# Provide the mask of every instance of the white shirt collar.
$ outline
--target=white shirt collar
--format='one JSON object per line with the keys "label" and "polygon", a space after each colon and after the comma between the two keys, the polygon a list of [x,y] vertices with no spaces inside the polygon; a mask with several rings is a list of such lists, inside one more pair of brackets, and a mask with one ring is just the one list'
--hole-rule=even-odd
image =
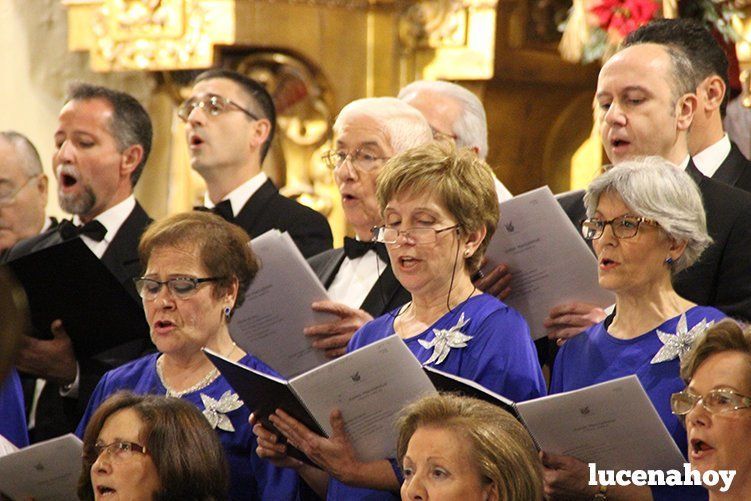
{"label": "white shirt collar", "polygon": [[[261,172],[240,185],[225,196],[222,200],[229,200],[232,208],[233,216],[237,215],[256,191],[265,183],[268,177],[264,172]],[[204,206],[210,209],[216,205],[209,199],[208,192],[204,196]]]}
{"label": "white shirt collar", "polygon": [[681,170],[686,170],[688,166],[689,162],[691,158],[690,155],[687,155],[681,163],[677,165]]}
{"label": "white shirt collar", "polygon": [[40,234],[45,232],[49,229],[50,229],[53,223],[53,221],[51,217],[45,217],[45,221],[43,226],[40,232],[39,231]]}
{"label": "white shirt collar", "polygon": [[[123,224],[135,207],[136,203],[135,197],[132,194],[124,200],[95,217],[94,219],[100,222],[107,230],[103,241],[108,245],[113,239]],[[74,215],[73,220],[73,224],[80,225],[81,221],[78,215]],[[84,236],[83,238],[89,238]]]}
{"label": "white shirt collar", "polygon": [[693,156],[693,161],[696,166],[705,176],[710,177],[714,175],[731,151],[731,141],[726,133],[720,140]]}

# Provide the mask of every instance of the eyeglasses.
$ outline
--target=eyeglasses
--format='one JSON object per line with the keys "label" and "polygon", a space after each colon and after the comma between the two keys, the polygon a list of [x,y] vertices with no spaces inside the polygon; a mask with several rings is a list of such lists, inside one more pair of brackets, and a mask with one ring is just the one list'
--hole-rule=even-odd
{"label": "eyeglasses", "polygon": [[642,223],[656,226],[660,226],[658,222],[648,218],[625,215],[608,220],[604,220],[596,218],[588,218],[581,222],[581,233],[586,240],[594,240],[600,238],[604,231],[605,226],[610,225],[614,235],[618,238],[625,239],[634,237],[637,233]]}
{"label": "eyeglasses", "polygon": [[166,285],[170,293],[175,297],[179,299],[185,299],[196,293],[198,286],[202,283],[223,280],[227,277],[210,277],[206,278],[178,277],[164,281],[160,281],[144,277],[134,278],[134,283],[139,296],[145,300],[150,301],[155,300],[163,285]]}
{"label": "eyeglasses", "polygon": [[0,207],[12,205],[14,203],[17,196],[19,192],[25,188],[32,180],[37,178],[39,176],[32,176],[28,178],[23,183],[14,189],[0,190]]}
{"label": "eyeglasses", "polygon": [[702,396],[695,395],[686,390],[672,394],[670,403],[673,415],[683,416],[689,413],[698,402],[709,412],[713,414],[719,414],[734,411],[751,407],[751,397],[748,397],[729,389],[715,389]]}
{"label": "eyeglasses", "polygon": [[455,134],[451,133],[446,133],[438,130],[431,126],[431,130],[432,134],[434,140],[439,141],[443,141],[454,142],[459,138]]}
{"label": "eyeglasses", "polygon": [[345,161],[349,159],[352,166],[362,171],[369,172],[374,170],[382,165],[383,161],[389,159],[389,157],[379,157],[358,149],[351,153],[348,153],[342,150],[329,150],[321,156],[329,169],[335,169],[341,166]]}
{"label": "eyeglasses", "polygon": [[109,444],[96,443],[86,455],[86,459],[93,462],[97,460],[105,451],[116,461],[121,461],[132,455],[134,453],[147,454],[147,450],[146,447],[133,442],[121,441],[117,441]]}
{"label": "eyeglasses", "polygon": [[395,228],[391,228],[384,226],[378,226],[371,229],[374,241],[387,244],[396,244],[400,234],[414,245],[430,244],[437,241],[437,234],[460,227],[459,223],[455,225],[439,229],[426,227],[412,228],[405,230],[398,230]]}
{"label": "eyeglasses", "polygon": [[231,107],[244,113],[254,120],[259,120],[260,118],[235,102],[227,98],[213,94],[209,94],[199,98],[191,98],[183,102],[178,109],[178,117],[187,123],[190,114],[197,107],[202,109],[212,116],[217,116],[232,109]]}

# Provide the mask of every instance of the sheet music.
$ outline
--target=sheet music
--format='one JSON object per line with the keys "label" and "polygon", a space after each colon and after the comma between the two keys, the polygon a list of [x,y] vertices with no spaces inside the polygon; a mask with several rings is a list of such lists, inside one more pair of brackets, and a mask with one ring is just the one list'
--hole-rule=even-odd
{"label": "sheet music", "polygon": [[366,346],[328,363],[290,381],[292,387],[328,435],[332,433],[329,417],[334,408],[341,409],[347,432],[358,457],[364,461],[377,460],[395,456],[396,438],[395,419],[405,405],[423,396],[437,393],[435,388],[410,350],[398,336],[394,335]]}
{"label": "sheet music", "polygon": [[594,462],[600,470],[604,469],[623,470],[646,469],[664,470],[677,469],[682,471],[685,460],[662,421],[636,376],[632,375],[573,391],[544,397],[516,404],[517,409],[531,433],[544,451],[556,454],[570,455],[586,463]]}
{"label": "sheet music", "polygon": [[0,458],[0,491],[11,498],[20,500],[32,498],[37,501],[77,500],[77,483],[81,472],[82,462],[82,442],[72,433],[29,446],[9,455]]}
{"label": "sheet music", "polygon": [[303,334],[304,327],[335,320],[336,316],[326,313],[314,312],[311,307],[312,302],[328,299],[326,291],[288,234],[272,230],[253,239],[250,245],[262,265],[246,294],[245,302],[235,312],[229,327],[232,338],[245,351],[254,355],[286,378],[291,378],[328,361],[323,351],[312,347],[312,341]]}
{"label": "sheet music", "polygon": [[539,339],[547,333],[542,323],[552,307],[566,302],[577,301],[595,304],[601,307],[606,307],[614,303],[616,297],[612,293],[601,288],[598,283],[596,259],[579,233],[573,226],[547,186],[520,195],[500,204],[501,217],[496,231],[486,252],[488,262],[484,270],[488,271],[500,263],[508,264],[512,275],[511,293],[505,302],[520,312],[528,322],[533,339]]}

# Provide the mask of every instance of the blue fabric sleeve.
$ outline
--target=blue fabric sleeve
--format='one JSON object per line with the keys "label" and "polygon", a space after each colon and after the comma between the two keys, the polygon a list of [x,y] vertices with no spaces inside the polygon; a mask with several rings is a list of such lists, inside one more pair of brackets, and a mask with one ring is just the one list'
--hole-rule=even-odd
{"label": "blue fabric sleeve", "polygon": [[29,445],[28,432],[27,428],[23,392],[19,377],[15,369],[12,369],[6,378],[0,384],[0,434],[12,443],[17,447],[21,448]]}

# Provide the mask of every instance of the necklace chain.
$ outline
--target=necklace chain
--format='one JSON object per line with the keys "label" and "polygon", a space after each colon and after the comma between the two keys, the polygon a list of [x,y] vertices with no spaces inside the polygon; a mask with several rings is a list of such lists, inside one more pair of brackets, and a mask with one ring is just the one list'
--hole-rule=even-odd
{"label": "necklace chain", "polygon": [[[185,395],[198,391],[206,387],[214,381],[218,377],[219,373],[218,369],[215,367],[205,375],[202,379],[192,386],[182,391],[175,391],[168,385],[164,376],[163,361],[163,356],[161,356],[157,359],[156,366],[157,374],[161,382],[166,389],[166,396],[169,397],[181,398]],[[225,358],[229,358],[234,352],[237,347],[236,343],[233,341],[231,350],[225,356]]]}

